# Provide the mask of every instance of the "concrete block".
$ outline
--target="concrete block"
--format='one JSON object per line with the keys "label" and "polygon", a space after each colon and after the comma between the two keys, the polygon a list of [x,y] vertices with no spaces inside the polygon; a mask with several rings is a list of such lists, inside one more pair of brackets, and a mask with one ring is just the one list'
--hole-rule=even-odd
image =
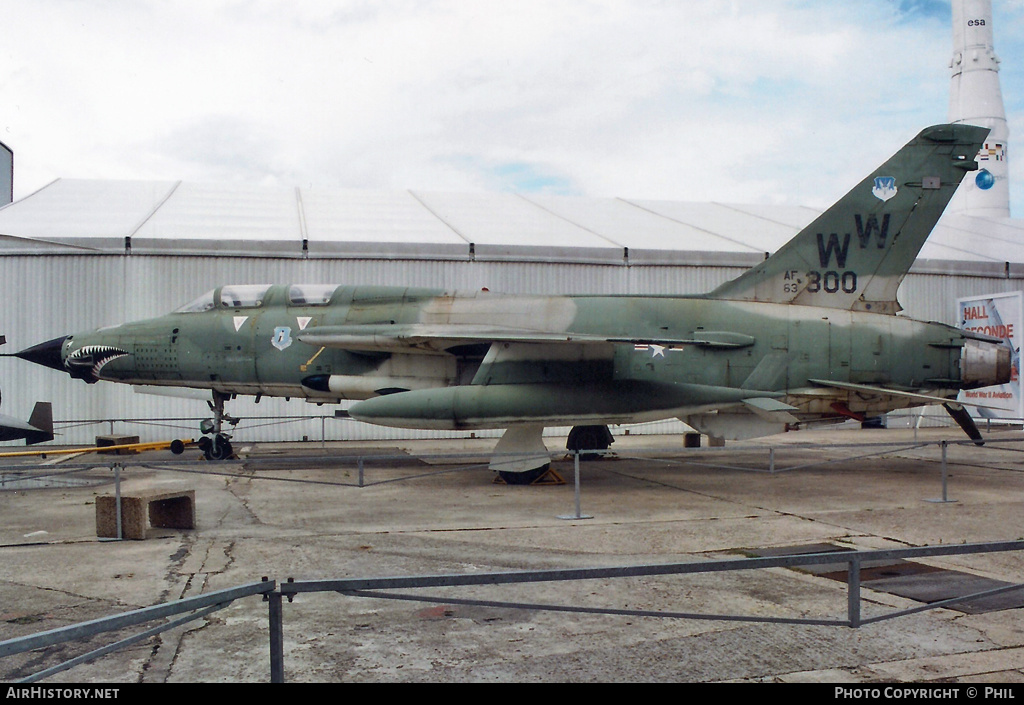
{"label": "concrete block", "polygon": [[[103,435],[96,437],[96,446],[99,447],[129,445],[130,444],[137,444],[141,441],[139,436],[119,435]],[[122,449],[97,451],[98,454],[111,454],[124,455],[137,453],[134,449]]]}
{"label": "concrete block", "polygon": [[[155,490],[125,493],[121,497],[121,538],[141,540],[145,539],[147,530],[150,526],[160,528],[195,529],[195,490],[162,491]],[[112,495],[105,495],[96,497],[96,517],[97,537],[117,538],[117,516],[116,497]]]}

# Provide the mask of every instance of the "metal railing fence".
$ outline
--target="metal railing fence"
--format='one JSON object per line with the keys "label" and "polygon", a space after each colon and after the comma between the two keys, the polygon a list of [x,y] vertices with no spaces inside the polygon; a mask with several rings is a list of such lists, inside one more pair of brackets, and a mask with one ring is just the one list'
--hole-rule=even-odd
{"label": "metal railing fence", "polygon": [[275,582],[264,579],[263,581],[212,592],[195,597],[153,606],[0,642],[0,658],[81,639],[186,613],[191,613],[104,646],[28,676],[17,682],[23,683],[34,682],[142,641],[163,632],[202,618],[229,605],[237,599],[258,594],[268,595],[276,588]]}
{"label": "metal railing fence", "polygon": [[[995,542],[864,551],[842,551],[768,557],[701,561],[697,562],[551,570],[295,581],[292,577],[279,584],[264,577],[263,581],[1,642],[0,658],[188,612],[192,614],[157,626],[26,677],[19,682],[34,682],[222,609],[235,600],[260,593],[268,604],[270,682],[285,682],[283,597],[290,602],[300,594],[330,592],[352,597],[583,614],[648,618],[751,622],[775,624],[860,627],[925,611],[1024,589],[1023,582],[866,617],[862,613],[861,565],[882,561],[1024,550],[1024,541]],[[796,568],[836,564],[847,566],[846,618],[808,618],[686,612],[670,610],[644,610],[576,605],[457,598],[450,595],[414,594],[398,590],[513,585],[561,581],[607,580],[659,576],[676,576],[776,568]]]}
{"label": "metal railing fence", "polygon": [[[845,551],[773,557],[582,569],[299,581],[288,578],[285,582],[263,581],[16,639],[0,642],[0,657],[178,615],[185,615],[28,677],[24,682],[35,681],[196,619],[200,619],[242,597],[262,594],[269,605],[271,681],[284,681],[283,599],[293,600],[298,594],[327,591],[355,597],[625,616],[759,622],[858,627],[927,610],[1021,589],[1024,584],[1014,584],[889,613],[865,617],[862,613],[860,566],[873,561],[1024,550],[1024,541],[1011,541],[867,551]],[[805,619],[727,614],[702,614],[670,610],[631,610],[615,608],[467,599],[444,595],[413,594],[409,590],[567,581],[598,580],[651,576],[688,575],[714,572],[845,564],[848,588],[846,618]],[[236,476],[247,480],[315,482],[345,487],[365,487],[386,482],[407,481],[430,475],[486,468],[487,463],[476,462],[481,452],[409,456],[357,452],[338,457],[327,454],[293,459],[274,457],[269,467],[348,467],[359,472],[355,481],[326,483],[282,476],[232,472],[238,462],[133,461],[123,456],[72,462],[58,470],[51,466],[28,464],[0,467],[0,478],[12,467],[20,476],[38,470],[38,477],[110,467],[117,476],[120,469],[129,465],[178,472]],[[649,462],[698,465],[750,471],[752,467],[714,462],[718,453],[764,453],[767,472],[785,472],[845,460],[877,456],[890,452],[915,452],[935,447],[941,452],[944,501],[948,449],[961,445],[980,450],[987,448],[1024,453],[1024,438],[992,439],[980,449],[970,441],[936,440],[839,445],[801,444],[731,446],[727,448],[685,448],[633,450],[618,457],[645,457]],[[450,466],[370,481],[365,476],[368,468],[424,458],[446,461]],[[782,465],[775,454],[830,451],[845,448],[856,449],[851,456]],[[580,457],[596,452],[582,451],[571,454],[576,475],[576,514],[559,518],[588,518],[580,513]],[[245,460],[247,466],[260,466],[252,460]]]}

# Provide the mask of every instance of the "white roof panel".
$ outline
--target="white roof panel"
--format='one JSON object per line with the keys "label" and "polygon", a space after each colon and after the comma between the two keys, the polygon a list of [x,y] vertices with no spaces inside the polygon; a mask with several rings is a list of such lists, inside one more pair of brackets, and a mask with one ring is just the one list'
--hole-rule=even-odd
{"label": "white roof panel", "polygon": [[301,197],[307,236],[310,242],[439,243],[466,245],[466,241],[429,210],[412,193],[351,190],[324,191],[318,190],[302,190]]}
{"label": "white roof panel", "polygon": [[620,248],[620,245],[544,209],[520,196],[512,194],[484,193],[465,194],[455,193],[415,193],[416,197],[433,213],[466,241],[481,246],[502,247]]}
{"label": "white roof panel", "polygon": [[1024,262],[1024,220],[978,218],[960,215],[948,215],[941,220],[926,242],[919,257],[923,259],[939,259],[963,261]]}
{"label": "white roof panel", "polygon": [[[695,229],[700,233],[700,238],[707,243],[702,249],[721,251],[752,252],[761,253],[774,251],[791,238],[799,229],[752,213],[742,211],[726,204],[664,201],[634,201],[637,205]],[[678,249],[674,245],[669,249]]]}
{"label": "white roof panel", "polygon": [[620,199],[589,199],[573,197],[528,195],[523,198],[550,212],[595,234],[612,244],[636,250],[640,249],[663,250],[676,249],[679,243],[702,243],[707,250],[740,251],[744,249],[734,242],[721,238],[639,204]]}
{"label": "white roof panel", "polygon": [[29,196],[0,209],[0,234],[26,238],[52,239],[79,238],[113,238],[122,240],[131,234],[147,219],[174,188],[174,182],[76,180],[59,179]]}
{"label": "white roof panel", "polygon": [[822,213],[818,209],[802,206],[752,204],[736,204],[730,203],[723,205],[738,212],[747,214],[792,230],[794,234],[808,225]]}
{"label": "white roof panel", "polygon": [[[579,198],[541,195],[428,193],[339,190],[311,190],[171,182],[61,180],[0,209],[0,251],[9,253],[71,251],[124,252],[129,237],[133,251],[299,255],[308,244],[308,253],[379,257],[398,256],[649,263],[712,263],[742,266],[766,252],[774,252],[818,215],[816,210],[798,207]],[[923,248],[920,259],[950,263],[941,267],[955,272],[957,263],[1024,264],[1024,221],[947,215]]]}
{"label": "white roof panel", "polygon": [[133,235],[133,239],[190,240],[241,240],[302,242],[302,234],[295,190],[250,187],[239,185],[209,185],[182,182]]}

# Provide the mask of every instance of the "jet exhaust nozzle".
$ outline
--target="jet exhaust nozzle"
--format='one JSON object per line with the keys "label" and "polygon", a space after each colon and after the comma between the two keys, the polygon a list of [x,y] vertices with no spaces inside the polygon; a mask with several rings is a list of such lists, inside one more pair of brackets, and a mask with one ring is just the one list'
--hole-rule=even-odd
{"label": "jet exhaust nozzle", "polygon": [[968,339],[962,349],[960,365],[961,369],[961,380],[967,387],[979,387],[996,385],[1008,383],[1011,378],[1011,355],[1009,347],[1001,344],[995,344]]}

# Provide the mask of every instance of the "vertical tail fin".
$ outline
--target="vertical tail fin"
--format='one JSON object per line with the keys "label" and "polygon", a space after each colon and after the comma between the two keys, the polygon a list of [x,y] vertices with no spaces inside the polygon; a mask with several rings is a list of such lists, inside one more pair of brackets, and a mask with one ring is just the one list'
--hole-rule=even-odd
{"label": "vertical tail fin", "polygon": [[28,423],[37,431],[29,431],[26,436],[26,444],[30,445],[43,442],[52,441],[54,437],[52,415],[52,406],[50,402],[37,402],[30,417]]}
{"label": "vertical tail fin", "polygon": [[710,293],[710,298],[795,304],[894,314],[901,310],[896,298],[897,289],[966,173],[977,169],[976,156],[989,129],[960,123],[928,127],[767,260]]}

